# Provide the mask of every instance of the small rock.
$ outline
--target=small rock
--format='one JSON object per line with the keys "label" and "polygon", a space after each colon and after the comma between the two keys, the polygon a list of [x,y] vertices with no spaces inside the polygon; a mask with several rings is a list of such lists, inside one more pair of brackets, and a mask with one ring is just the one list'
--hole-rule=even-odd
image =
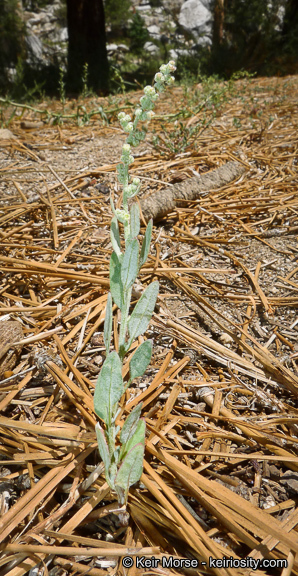
{"label": "small rock", "polygon": [[144,45],[144,49],[148,52],[153,55],[153,54],[157,54],[159,52],[159,48],[154,44],[151,42],[146,42]]}
{"label": "small rock", "polygon": [[61,29],[59,34],[59,38],[60,42],[66,42],[68,39],[68,29],[65,27]]}
{"label": "small rock", "polygon": [[106,48],[108,53],[111,53],[117,51],[118,47],[118,45],[113,43],[111,44],[107,44]]}
{"label": "small rock", "polygon": [[283,475],[280,481],[281,484],[287,488],[292,493],[296,495],[298,494],[298,472],[287,470]]}
{"label": "small rock", "polygon": [[279,480],[280,476],[280,471],[275,465],[271,465],[269,466],[270,474],[270,478],[274,479],[275,480]]}
{"label": "small rock", "polygon": [[222,344],[227,345],[227,344],[231,344],[234,340],[230,335],[226,333],[222,333],[219,338],[219,340]]}
{"label": "small rock", "polygon": [[7,140],[16,139],[16,136],[8,129],[0,129],[0,140]]}

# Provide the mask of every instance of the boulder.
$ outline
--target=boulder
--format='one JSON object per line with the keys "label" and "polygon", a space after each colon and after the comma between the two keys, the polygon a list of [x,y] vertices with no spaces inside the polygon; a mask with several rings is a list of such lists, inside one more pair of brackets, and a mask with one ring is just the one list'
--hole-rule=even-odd
{"label": "boulder", "polygon": [[40,60],[44,59],[43,58],[43,46],[41,41],[35,34],[31,34],[26,37],[26,43],[29,55],[29,61]]}
{"label": "boulder", "polygon": [[212,21],[211,0],[186,0],[181,8],[178,20],[181,27],[193,36],[196,42],[202,46],[211,44],[212,28]]}

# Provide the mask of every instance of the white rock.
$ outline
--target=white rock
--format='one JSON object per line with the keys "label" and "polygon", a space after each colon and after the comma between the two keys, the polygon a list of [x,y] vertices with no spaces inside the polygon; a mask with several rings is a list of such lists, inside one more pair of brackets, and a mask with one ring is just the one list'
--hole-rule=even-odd
{"label": "white rock", "polygon": [[151,54],[157,54],[159,52],[159,48],[154,44],[151,42],[146,42],[144,45],[144,49]]}
{"label": "white rock", "polygon": [[219,338],[219,341],[224,345],[232,343],[234,340],[230,335],[226,333],[222,333]]}
{"label": "white rock", "polygon": [[192,33],[196,40],[200,44],[207,44],[211,41],[212,27],[212,23],[211,0],[186,0],[181,9],[178,20],[180,25],[189,32]]}
{"label": "white rock", "polygon": [[113,52],[117,51],[118,47],[118,46],[119,45],[111,43],[113,44],[107,44],[106,48],[107,50],[107,52]]}
{"label": "white rock", "polygon": [[118,48],[125,52],[128,52],[129,51],[129,47],[125,44],[118,44]]}
{"label": "white rock", "polygon": [[63,42],[67,41],[68,39],[68,31],[67,27],[65,27],[61,29],[60,32],[59,37],[60,35],[60,41]]}
{"label": "white rock", "polygon": [[14,139],[17,137],[8,129],[0,129],[0,140],[7,140]]}
{"label": "white rock", "polygon": [[148,31],[150,35],[151,36],[155,38],[160,36],[160,30],[159,26],[152,24],[154,25],[152,25],[148,27]]}

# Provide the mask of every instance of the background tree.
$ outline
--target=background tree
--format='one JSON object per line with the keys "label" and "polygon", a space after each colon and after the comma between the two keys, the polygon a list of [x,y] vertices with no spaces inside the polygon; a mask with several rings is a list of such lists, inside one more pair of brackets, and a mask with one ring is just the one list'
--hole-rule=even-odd
{"label": "background tree", "polygon": [[[214,0],[213,41],[210,57],[207,61],[208,73],[215,73],[229,77],[232,73],[242,69],[261,74],[274,74],[279,71],[279,54],[284,12],[292,14],[297,6],[297,0]],[[288,19],[290,28],[292,29],[292,16]],[[292,43],[295,39],[295,35],[291,35]],[[288,30],[285,37],[289,38]]]}
{"label": "background tree", "polygon": [[132,14],[131,10],[132,6],[131,4],[131,0],[104,0],[104,7],[106,27],[106,31],[108,31],[108,38],[112,40],[121,37],[123,40],[123,32],[127,29],[127,25],[128,21]]}
{"label": "background tree", "polygon": [[224,0],[215,0],[214,6],[213,19],[213,37],[212,41],[214,46],[219,46],[222,44],[224,31]]}
{"label": "background tree", "polygon": [[298,4],[297,0],[287,0],[285,7],[285,12],[282,30],[281,41],[281,55],[282,65],[286,67],[288,73],[295,74],[298,72],[298,57],[297,59],[298,51]]}
{"label": "background tree", "polygon": [[24,56],[25,49],[24,34],[25,33],[24,26],[19,13],[19,6],[17,0],[0,0],[0,90],[6,87],[10,80],[9,75],[9,68],[15,68]]}
{"label": "background tree", "polygon": [[103,0],[67,0],[68,51],[68,85],[69,89],[77,93],[82,91],[82,81],[84,64],[88,63],[88,86],[96,91],[107,90],[108,85],[109,70],[106,47],[105,21]]}

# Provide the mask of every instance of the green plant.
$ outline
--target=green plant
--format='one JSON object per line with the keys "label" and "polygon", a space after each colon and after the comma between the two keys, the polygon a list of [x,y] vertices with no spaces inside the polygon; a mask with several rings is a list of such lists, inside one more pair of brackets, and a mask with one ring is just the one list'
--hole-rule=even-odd
{"label": "green plant", "polygon": [[110,26],[114,30],[120,30],[126,25],[129,18],[131,14],[131,0],[105,0],[104,4],[105,18],[107,26]]}
{"label": "green plant", "polygon": [[[177,114],[171,115],[171,119],[176,121],[174,128],[162,124],[162,134],[154,134],[152,141],[153,145],[160,154],[164,156],[170,156],[185,152],[191,147],[196,146],[196,137],[210,126],[218,114],[223,105],[227,102],[230,96],[235,96],[236,92],[236,80],[244,78],[249,80],[253,75],[244,71],[240,71],[232,75],[229,81],[223,81],[217,76],[208,76],[197,74],[197,82],[200,82],[200,86],[193,89],[189,83],[191,77],[186,75],[184,79],[183,88],[184,96],[186,104]],[[195,122],[187,123],[180,120],[181,117],[184,121],[189,117],[197,119]]]}
{"label": "green plant", "polygon": [[128,35],[131,41],[130,49],[136,54],[140,54],[146,41],[148,41],[150,36],[143,19],[138,12],[134,13],[132,19],[128,32]]}
{"label": "green plant", "polygon": [[114,83],[116,87],[117,87],[116,92],[120,93],[125,94],[126,91],[125,84],[124,80],[120,72],[116,66],[110,66],[111,72],[111,77],[110,79],[112,84]]}
{"label": "green plant", "polygon": [[83,87],[82,92],[82,97],[85,99],[88,95],[88,65],[87,61],[84,65],[83,69],[82,80]]}
{"label": "green plant", "polygon": [[14,70],[18,63],[25,61],[25,54],[26,50],[25,45],[25,27],[22,21],[21,16],[19,3],[15,0],[1,0],[0,5],[0,90],[4,93],[14,80]]}
{"label": "green plant", "polygon": [[[123,188],[123,208],[116,209],[111,197],[111,205],[114,216],[111,222],[111,239],[113,250],[110,261],[110,290],[107,301],[104,328],[104,342],[107,355],[97,382],[94,395],[94,406],[96,414],[105,423],[105,429],[97,422],[96,430],[99,452],[105,466],[106,481],[117,494],[119,506],[125,509],[130,486],[139,480],[142,474],[145,437],[145,420],[140,417],[142,405],[137,405],[128,416],[123,425],[118,442],[117,437],[121,427],[115,423],[120,412],[119,401],[133,379],[143,375],[151,360],[152,348],[152,340],[146,340],[140,345],[130,360],[128,381],[124,384],[122,376],[123,361],[134,340],[146,331],[154,310],[160,284],[156,280],[147,287],[130,315],[132,288],[141,267],[146,261],[149,254],[152,230],[152,220],[148,223],[141,248],[137,239],[140,229],[140,212],[138,203],[133,203],[129,210],[128,200],[136,196],[140,188],[140,179],[134,178],[130,184],[129,167],[134,161],[131,151],[131,146],[136,146],[146,137],[146,130],[137,128],[138,123],[150,120],[154,114],[153,110],[155,102],[167,84],[171,84],[175,80],[170,74],[176,69],[172,61],[160,67],[160,72],[156,74],[154,87],[146,86],[140,101],[140,106],[135,109],[133,122],[130,115],[120,112],[118,116],[121,126],[128,136],[122,150],[121,163],[117,165],[118,179]],[[112,299],[121,312],[121,320],[118,341],[118,350],[110,351],[112,330]],[[122,250],[119,223],[124,226],[124,253]],[[126,517],[124,512],[123,522]]]}
{"label": "green plant", "polygon": [[60,101],[64,109],[65,103],[65,88],[64,71],[62,66],[60,66],[59,71],[59,93]]}

